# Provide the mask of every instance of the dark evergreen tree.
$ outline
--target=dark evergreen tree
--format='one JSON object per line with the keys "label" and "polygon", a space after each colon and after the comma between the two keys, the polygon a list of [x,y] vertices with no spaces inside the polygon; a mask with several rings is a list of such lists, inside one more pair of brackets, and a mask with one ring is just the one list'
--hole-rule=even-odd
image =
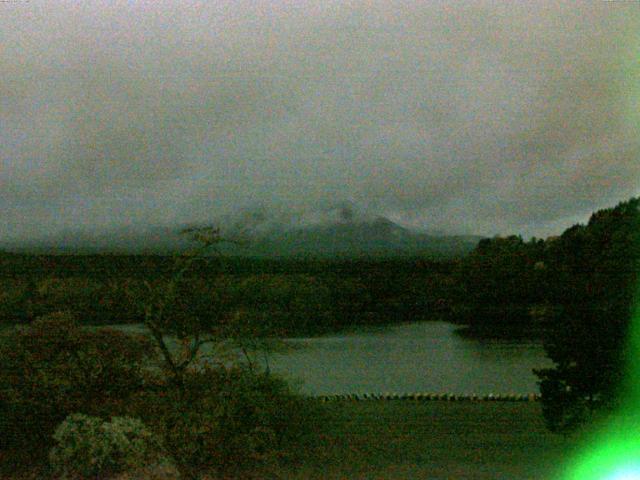
{"label": "dark evergreen tree", "polygon": [[555,364],[553,368],[533,371],[539,376],[545,419],[550,429],[556,431],[568,431],[595,413],[602,413],[615,407],[619,402],[620,388],[625,366],[628,360],[627,339],[640,260],[640,199],[632,199],[615,207],[594,213],[586,226],[575,226],[569,229],[557,240],[548,245],[548,301],[559,306],[558,314],[545,342],[546,353]]}

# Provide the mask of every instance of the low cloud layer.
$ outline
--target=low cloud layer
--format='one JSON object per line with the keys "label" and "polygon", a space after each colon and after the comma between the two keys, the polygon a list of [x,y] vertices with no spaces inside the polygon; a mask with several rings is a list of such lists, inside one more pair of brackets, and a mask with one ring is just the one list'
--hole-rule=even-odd
{"label": "low cloud layer", "polygon": [[0,239],[35,238],[71,228],[100,230],[122,225],[155,225],[207,221],[248,209],[306,216],[346,203],[418,228],[455,233],[546,235],[556,233],[595,210],[640,193],[640,10],[632,1],[577,4],[476,2],[463,5],[434,2],[261,1],[47,2],[36,0],[0,4],[1,61],[0,101]]}

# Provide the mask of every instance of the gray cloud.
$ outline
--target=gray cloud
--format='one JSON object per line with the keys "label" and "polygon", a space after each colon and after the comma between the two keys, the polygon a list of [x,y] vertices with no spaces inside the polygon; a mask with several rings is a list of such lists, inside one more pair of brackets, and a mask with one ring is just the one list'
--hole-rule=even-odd
{"label": "gray cloud", "polygon": [[0,238],[35,237],[73,226],[91,229],[126,224],[152,225],[188,221],[206,221],[259,205],[263,210],[303,216],[346,202],[417,227],[441,231],[485,234],[519,232],[542,235],[560,230],[593,210],[637,194],[640,181],[639,52],[640,13],[635,5],[619,2],[558,5],[550,2],[512,4],[476,3],[256,1],[108,3],[34,0],[1,5],[0,23],[4,48],[0,53],[0,205],[3,225]]}

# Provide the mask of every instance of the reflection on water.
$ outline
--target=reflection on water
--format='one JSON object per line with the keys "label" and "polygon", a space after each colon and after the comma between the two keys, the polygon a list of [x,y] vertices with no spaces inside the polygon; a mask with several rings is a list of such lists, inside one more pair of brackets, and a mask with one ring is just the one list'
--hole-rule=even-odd
{"label": "reflection on water", "polygon": [[393,327],[383,330],[314,338],[291,339],[287,342],[304,348],[285,354],[272,355],[270,359],[271,370],[279,373],[289,379],[301,381],[301,392],[312,394],[331,394],[377,392],[440,392],[489,394],[494,393],[524,393],[538,391],[532,368],[551,366],[540,343],[509,340],[492,341],[467,339],[453,333],[457,326],[443,322],[416,322]]}

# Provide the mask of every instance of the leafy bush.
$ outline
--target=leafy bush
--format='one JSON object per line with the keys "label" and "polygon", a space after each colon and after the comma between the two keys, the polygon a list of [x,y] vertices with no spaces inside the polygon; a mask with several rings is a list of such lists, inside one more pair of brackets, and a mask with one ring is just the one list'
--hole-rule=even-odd
{"label": "leafy bush", "polygon": [[140,420],[127,417],[113,417],[110,422],[103,422],[100,418],[79,414],[72,414],[58,426],[52,438],[58,443],[51,450],[49,456],[53,473],[64,479],[73,478],[82,478],[115,474],[160,461],[162,449],[160,444]]}
{"label": "leafy bush", "polygon": [[1,448],[39,445],[47,447],[55,426],[71,413],[78,412],[107,416],[116,412],[130,395],[143,387],[145,374],[144,366],[153,350],[148,339],[106,329],[92,331],[80,328],[69,313],[56,313],[41,318],[29,325],[7,330],[0,335],[0,429],[3,433],[0,442]]}
{"label": "leafy bush", "polygon": [[313,415],[309,405],[290,391],[285,382],[275,377],[237,367],[232,369],[218,368],[206,368],[199,371],[190,371],[181,387],[159,384],[157,391],[140,394],[133,403],[132,415],[139,416],[160,434],[163,442],[176,465],[186,477],[194,477],[199,471],[212,470],[220,474],[226,474],[251,467],[267,466],[279,461],[294,460],[291,446],[301,439],[308,430],[308,421]]}

